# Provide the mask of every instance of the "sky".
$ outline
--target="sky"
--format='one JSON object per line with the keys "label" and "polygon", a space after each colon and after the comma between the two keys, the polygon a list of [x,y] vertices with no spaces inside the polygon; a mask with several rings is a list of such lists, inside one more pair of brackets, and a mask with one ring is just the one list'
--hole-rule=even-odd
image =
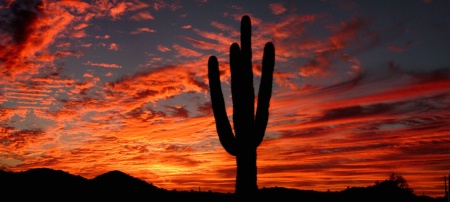
{"label": "sky", "polygon": [[450,0],[375,1],[365,0],[238,1],[196,0],[129,0],[64,1],[36,0],[1,0],[0,8],[0,170],[19,171],[43,167],[63,170],[89,179],[112,170],[119,170],[165,189],[234,192],[236,161],[221,146],[216,132],[209,94],[207,71],[207,59],[214,54],[219,60],[222,85],[229,119],[232,123],[232,108],[230,88],[229,47],[234,42],[239,42],[240,21],[243,15],[250,15],[252,26],[252,44],[255,93],[258,91],[263,47],[266,42],[274,43],[276,59],[269,120],[264,140],[258,148],[258,188],[275,186],[320,191],[340,191],[350,187],[369,186],[386,179],[394,172],[403,176],[416,194],[439,196],[444,194],[443,177],[450,173]]}

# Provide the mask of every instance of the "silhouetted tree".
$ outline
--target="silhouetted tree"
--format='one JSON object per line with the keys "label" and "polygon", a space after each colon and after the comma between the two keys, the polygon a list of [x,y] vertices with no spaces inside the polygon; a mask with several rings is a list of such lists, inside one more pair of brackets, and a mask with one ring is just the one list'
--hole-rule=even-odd
{"label": "silhouetted tree", "polygon": [[257,148],[263,139],[267,124],[269,114],[268,110],[272,91],[272,85],[275,57],[275,50],[274,46],[271,42],[265,43],[262,65],[262,73],[259,92],[258,94],[256,116],[254,115],[255,107],[255,96],[253,84],[252,58],[251,41],[251,22],[249,16],[243,16],[241,22],[241,48],[237,43],[233,43],[230,48],[231,91],[232,93],[234,134],[227,116],[224,100],[221,88],[219,66],[216,56],[210,56],[208,63],[208,72],[210,92],[214,117],[216,122],[216,129],[221,143],[225,150],[231,155],[236,156],[237,169],[235,193],[238,197],[257,194],[257,169],[256,165],[257,153]]}
{"label": "silhouetted tree", "polygon": [[392,173],[389,178],[388,181],[389,181],[395,185],[396,187],[407,190],[411,190],[412,191],[409,187],[409,186],[405,178],[401,175],[394,173]]}
{"label": "silhouetted tree", "polygon": [[392,173],[389,178],[385,180],[382,182],[377,181],[375,184],[375,186],[381,187],[392,188],[397,188],[408,191],[409,192],[413,192],[413,191],[409,186],[405,178],[402,176],[396,173]]}

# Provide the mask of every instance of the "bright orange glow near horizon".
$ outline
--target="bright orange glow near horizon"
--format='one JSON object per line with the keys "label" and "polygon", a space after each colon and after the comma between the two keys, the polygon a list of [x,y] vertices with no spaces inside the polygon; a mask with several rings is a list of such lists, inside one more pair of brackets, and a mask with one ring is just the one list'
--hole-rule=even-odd
{"label": "bright orange glow near horizon", "polygon": [[216,55],[219,60],[222,83],[229,120],[232,121],[232,110],[228,53],[231,43],[239,41],[240,18],[248,14],[252,21],[253,73],[256,94],[259,86],[263,46],[267,42],[273,42],[277,51],[269,121],[264,140],[258,149],[258,188],[275,186],[320,191],[341,191],[348,187],[367,186],[386,179],[394,172],[403,176],[415,193],[437,197],[444,194],[443,176],[450,175],[450,39],[449,9],[447,1],[376,2],[346,1],[261,1],[257,2],[193,0],[189,1],[154,0],[110,0],[90,1],[9,0],[0,2],[0,150],[0,170],[19,171],[43,167],[62,170],[90,179],[112,170],[119,170],[165,189],[234,192],[236,164],[235,158],[226,153],[218,140],[209,94],[207,74],[207,62],[210,55]]}

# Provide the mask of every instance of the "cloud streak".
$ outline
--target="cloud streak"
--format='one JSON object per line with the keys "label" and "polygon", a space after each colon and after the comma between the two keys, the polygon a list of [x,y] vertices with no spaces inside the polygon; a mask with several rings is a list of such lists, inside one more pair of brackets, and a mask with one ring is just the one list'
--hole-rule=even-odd
{"label": "cloud streak", "polygon": [[[122,66],[116,64],[100,63],[94,63],[90,61],[86,61],[88,62],[82,64],[86,65],[95,66],[107,68],[122,68]],[[110,48],[110,49],[115,50],[114,48]]]}

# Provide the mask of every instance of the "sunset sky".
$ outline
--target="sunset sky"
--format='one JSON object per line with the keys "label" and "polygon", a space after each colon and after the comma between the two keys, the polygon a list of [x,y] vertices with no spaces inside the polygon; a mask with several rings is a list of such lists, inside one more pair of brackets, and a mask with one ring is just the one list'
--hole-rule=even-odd
{"label": "sunset sky", "polygon": [[444,194],[443,176],[450,173],[450,0],[370,1],[333,0],[237,1],[197,0],[129,0],[64,1],[42,0],[1,0],[0,9],[0,170],[19,171],[43,167],[63,170],[89,179],[112,170],[119,170],[165,189],[234,192],[236,161],[221,146],[216,132],[209,94],[207,71],[208,56],[218,56],[221,72],[222,85],[230,121],[232,117],[228,55],[230,44],[239,41],[240,18],[248,14],[252,21],[253,73],[256,94],[259,86],[262,51],[265,42],[274,42],[276,59],[269,121],[264,140],[258,149],[258,188],[278,186],[321,191],[340,191],[350,186],[369,186],[386,179],[394,172],[403,176],[416,193],[439,197]]}

